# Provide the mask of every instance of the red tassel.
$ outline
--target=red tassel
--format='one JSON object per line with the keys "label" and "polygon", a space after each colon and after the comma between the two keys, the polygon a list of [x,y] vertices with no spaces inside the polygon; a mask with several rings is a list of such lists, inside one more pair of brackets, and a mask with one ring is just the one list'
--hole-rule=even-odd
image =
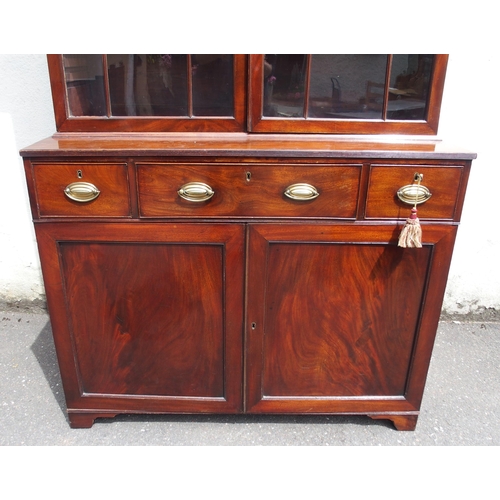
{"label": "red tassel", "polygon": [[417,214],[417,210],[415,206],[411,211],[411,215],[406,221],[406,223],[399,237],[398,244],[399,247],[408,248],[422,248],[422,232],[419,220]]}

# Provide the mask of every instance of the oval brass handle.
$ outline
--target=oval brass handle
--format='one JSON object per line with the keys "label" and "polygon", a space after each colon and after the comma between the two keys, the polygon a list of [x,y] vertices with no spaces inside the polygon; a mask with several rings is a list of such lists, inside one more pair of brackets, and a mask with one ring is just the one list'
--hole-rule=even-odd
{"label": "oval brass handle", "polygon": [[432,195],[428,188],[419,184],[412,184],[401,187],[397,192],[397,197],[404,203],[411,205],[421,204],[427,201]]}
{"label": "oval brass handle", "polygon": [[319,193],[315,187],[309,184],[303,183],[299,183],[288,186],[284,193],[288,198],[295,200],[305,201],[314,199],[318,197]]}
{"label": "oval brass handle", "polygon": [[214,196],[214,190],[210,186],[204,183],[198,182],[191,182],[182,186],[178,191],[178,195],[182,198],[189,201],[194,202],[202,202],[208,200]]}
{"label": "oval brass handle", "polygon": [[90,183],[86,182],[75,182],[68,185],[64,190],[64,194],[69,198],[75,201],[83,203],[92,201],[98,197],[100,193],[99,189],[94,185]]}

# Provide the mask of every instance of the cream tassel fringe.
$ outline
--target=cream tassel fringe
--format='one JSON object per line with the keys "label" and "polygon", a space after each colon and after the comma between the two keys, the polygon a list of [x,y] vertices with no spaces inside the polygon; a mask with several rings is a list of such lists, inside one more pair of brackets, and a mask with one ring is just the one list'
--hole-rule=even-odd
{"label": "cream tassel fringe", "polygon": [[411,215],[406,221],[406,223],[400,234],[398,242],[398,247],[409,248],[422,248],[422,232],[418,217],[417,216],[417,210],[415,206],[411,211]]}

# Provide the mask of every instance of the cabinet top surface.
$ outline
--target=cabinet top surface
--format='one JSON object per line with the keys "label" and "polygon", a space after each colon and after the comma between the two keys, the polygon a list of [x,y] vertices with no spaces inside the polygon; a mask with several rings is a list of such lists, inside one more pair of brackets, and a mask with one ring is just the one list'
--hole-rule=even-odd
{"label": "cabinet top surface", "polygon": [[241,157],[266,157],[357,158],[408,158],[473,160],[476,154],[460,148],[453,147],[438,140],[422,139],[408,139],[408,137],[387,136],[373,137],[343,137],[328,135],[299,135],[281,134],[251,135],[244,133],[216,134],[189,134],[169,133],[147,134],[66,134],[56,134],[21,150],[20,154],[24,157],[69,156],[99,156],[108,155],[124,157],[128,156]]}

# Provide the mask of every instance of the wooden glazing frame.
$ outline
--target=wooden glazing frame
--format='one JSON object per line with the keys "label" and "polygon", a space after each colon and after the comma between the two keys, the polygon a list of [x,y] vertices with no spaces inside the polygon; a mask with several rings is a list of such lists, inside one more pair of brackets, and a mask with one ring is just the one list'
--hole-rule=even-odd
{"label": "wooden glazing frame", "polygon": [[[249,55],[249,94],[248,117],[248,130],[252,132],[265,133],[317,133],[340,134],[397,134],[420,135],[433,135],[437,133],[448,55],[435,55],[432,73],[426,120],[377,120],[302,118],[279,118],[263,116],[263,77],[264,55]],[[389,79],[392,56],[388,56],[388,65],[386,79],[386,88]],[[310,67],[310,60],[307,66]]]}
{"label": "wooden glazing frame", "polygon": [[[245,130],[246,124],[246,85],[247,55],[234,55],[234,117],[193,117],[129,116],[125,117],[101,116],[86,116],[76,117],[70,116],[64,74],[62,55],[47,55],[57,131],[62,132],[202,132],[237,132]],[[109,89],[106,89],[108,105],[109,110]]]}

